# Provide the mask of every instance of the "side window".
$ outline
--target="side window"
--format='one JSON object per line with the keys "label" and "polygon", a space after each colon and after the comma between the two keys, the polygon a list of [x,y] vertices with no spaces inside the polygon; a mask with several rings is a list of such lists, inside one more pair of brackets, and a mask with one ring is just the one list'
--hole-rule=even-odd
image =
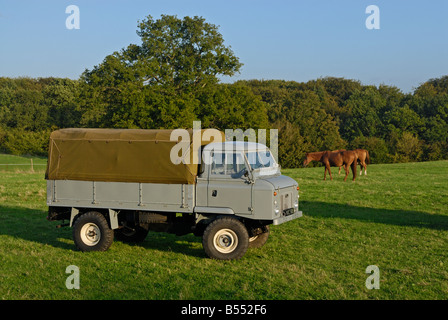
{"label": "side window", "polygon": [[232,154],[227,154],[226,169],[226,174],[231,176],[233,178],[240,178],[244,173],[243,169],[245,169],[246,168],[243,156],[239,153],[234,153]]}
{"label": "side window", "polygon": [[211,174],[214,175],[224,175],[225,173],[225,153],[214,153],[212,157]]}
{"label": "side window", "polygon": [[211,175],[224,176],[229,176],[233,178],[239,178],[243,176],[245,172],[244,170],[246,167],[243,155],[240,153],[222,153],[218,152],[213,154],[212,158],[211,171]]}

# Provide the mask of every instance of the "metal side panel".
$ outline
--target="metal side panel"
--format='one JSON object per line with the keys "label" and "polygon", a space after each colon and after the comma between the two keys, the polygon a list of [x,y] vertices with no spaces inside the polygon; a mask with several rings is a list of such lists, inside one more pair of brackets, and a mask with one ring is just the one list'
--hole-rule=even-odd
{"label": "metal side panel", "polygon": [[94,186],[94,201],[97,203],[111,203],[109,202],[117,203],[121,206],[131,205],[139,203],[139,183],[109,182],[95,182],[93,188]]}
{"label": "metal side panel", "polygon": [[175,210],[182,209],[184,210],[181,212],[192,212],[194,207],[194,201],[195,197],[194,193],[195,189],[195,185],[181,184],[162,184],[145,183],[141,184],[140,197],[140,206],[144,209],[146,207],[153,207],[163,211],[175,208]]}
{"label": "metal side panel", "polygon": [[76,181],[74,180],[47,180],[47,205],[52,206],[95,208],[118,209],[157,211],[180,212],[193,212],[195,195],[195,186],[183,184],[163,184],[141,183]]}
{"label": "metal side panel", "polygon": [[47,180],[46,197],[47,195],[47,206],[50,206],[52,204],[53,200],[54,181],[55,180]]}

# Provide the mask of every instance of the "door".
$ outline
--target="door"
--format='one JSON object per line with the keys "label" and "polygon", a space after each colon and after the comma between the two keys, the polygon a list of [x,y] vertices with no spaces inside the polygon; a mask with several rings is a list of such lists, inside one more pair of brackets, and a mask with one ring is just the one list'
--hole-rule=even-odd
{"label": "door", "polygon": [[243,153],[218,151],[213,153],[212,158],[212,162],[210,167],[207,199],[209,207],[221,207],[230,208],[237,214],[247,215],[252,213],[252,185],[248,180],[245,174],[247,170],[245,159]]}

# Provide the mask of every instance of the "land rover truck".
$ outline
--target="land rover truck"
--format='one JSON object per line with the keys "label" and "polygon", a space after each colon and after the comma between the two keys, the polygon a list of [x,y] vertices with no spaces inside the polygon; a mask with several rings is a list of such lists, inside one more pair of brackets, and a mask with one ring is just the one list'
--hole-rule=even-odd
{"label": "land rover truck", "polygon": [[[184,134],[173,138],[174,130],[112,129],[62,129],[51,132],[46,176],[47,184],[48,221],[62,220],[57,227],[72,226],[74,244],[80,251],[106,251],[115,239],[126,242],[139,242],[145,239],[149,231],[159,231],[183,235],[190,233],[202,237],[202,242],[206,255],[211,258],[225,260],[241,258],[249,248],[260,247],[265,244],[269,236],[270,225],[278,225],[300,217],[297,181],[280,174],[280,168],[266,145],[251,142],[225,141],[223,133],[213,129],[199,130],[199,136],[191,129]],[[207,140],[202,139],[207,135],[214,137]]]}

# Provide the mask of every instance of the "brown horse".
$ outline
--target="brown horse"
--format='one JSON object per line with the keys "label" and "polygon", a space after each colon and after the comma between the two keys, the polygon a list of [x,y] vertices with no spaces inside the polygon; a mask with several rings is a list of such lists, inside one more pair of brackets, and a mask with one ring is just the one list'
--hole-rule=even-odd
{"label": "brown horse", "polygon": [[361,168],[360,175],[362,175],[362,170],[364,167],[364,174],[367,175],[367,164],[370,164],[369,152],[367,150],[363,149],[354,149],[356,150],[352,150],[357,153],[358,161],[360,162]]}
{"label": "brown horse", "polygon": [[353,175],[353,182],[356,178],[357,153],[350,151],[339,151],[335,152],[327,151],[323,151],[321,152],[317,152],[307,153],[303,165],[306,166],[312,161],[319,161],[325,165],[324,180],[326,180],[327,169],[332,181],[332,177],[330,167],[332,166],[339,167],[344,166],[346,173],[344,180],[345,182],[349,173],[349,165],[352,169]]}
{"label": "brown horse", "polygon": [[[323,152],[339,152],[346,151],[346,149],[338,149],[340,150],[324,151],[319,152],[307,153],[306,155],[310,154],[312,158],[313,157],[320,157]],[[338,175],[339,175],[343,166],[342,164],[339,168]],[[309,161],[305,164],[305,162],[304,161],[304,166],[308,165]],[[320,161],[320,159],[316,160],[314,161]],[[313,154],[316,154],[316,156],[313,156]],[[313,158],[311,161],[314,160]]]}
{"label": "brown horse", "polygon": [[[369,153],[368,150],[362,149],[356,149],[352,151],[354,151],[357,155],[359,163],[360,161],[361,168],[360,175],[362,175],[362,170],[364,167],[364,174],[367,175],[367,164],[371,164],[370,163]],[[340,172],[342,167],[343,166],[339,167],[339,171],[338,174],[340,174]],[[338,150],[341,151],[345,151],[343,150]]]}

